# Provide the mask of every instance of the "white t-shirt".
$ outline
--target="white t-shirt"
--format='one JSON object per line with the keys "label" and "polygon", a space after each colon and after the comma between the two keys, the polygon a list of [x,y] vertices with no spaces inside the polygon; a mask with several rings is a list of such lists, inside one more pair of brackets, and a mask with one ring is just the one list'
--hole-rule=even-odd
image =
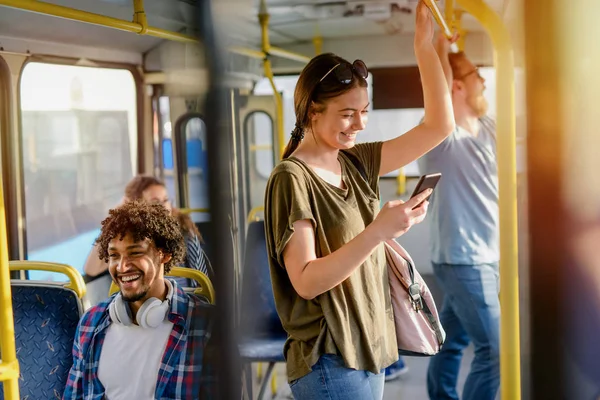
{"label": "white t-shirt", "polygon": [[153,400],[158,377],[159,368],[170,334],[173,328],[173,323],[165,320],[156,328],[148,329],[136,325],[124,326],[120,324],[113,323],[108,327],[101,352],[98,369],[98,377],[105,389],[106,398],[110,400]]}

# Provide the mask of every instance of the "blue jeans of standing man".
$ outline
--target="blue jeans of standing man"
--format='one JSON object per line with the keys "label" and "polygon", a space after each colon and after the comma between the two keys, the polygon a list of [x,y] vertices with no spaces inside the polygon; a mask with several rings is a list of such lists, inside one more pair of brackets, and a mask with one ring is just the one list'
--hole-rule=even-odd
{"label": "blue jeans of standing man", "polygon": [[323,354],[312,368],[312,372],[290,383],[290,387],[295,400],[382,400],[384,389],[384,373],[375,374],[371,372],[351,369],[346,367],[341,357],[333,354]]}
{"label": "blue jeans of standing man", "polygon": [[427,377],[427,384],[430,400],[459,400],[456,388],[459,371],[464,348],[472,341],[475,349],[475,355],[471,365],[471,369],[464,386],[462,400],[494,400],[499,387],[500,375],[499,363],[500,307],[498,296],[499,290],[499,273],[497,264],[463,265],[433,264],[433,270],[438,282],[445,293],[445,297],[440,315],[440,321],[447,335],[445,343],[439,353],[430,360]]}

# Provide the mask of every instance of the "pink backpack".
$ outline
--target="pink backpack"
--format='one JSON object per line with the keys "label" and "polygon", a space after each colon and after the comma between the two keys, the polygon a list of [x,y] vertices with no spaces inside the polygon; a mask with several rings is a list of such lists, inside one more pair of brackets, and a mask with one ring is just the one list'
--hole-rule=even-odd
{"label": "pink backpack", "polygon": [[388,240],[384,244],[388,268],[391,298],[395,322],[398,350],[401,355],[414,356],[432,356],[438,353],[445,340],[446,333],[440,323],[434,300],[426,284],[414,266],[414,262],[404,248],[394,240]]}

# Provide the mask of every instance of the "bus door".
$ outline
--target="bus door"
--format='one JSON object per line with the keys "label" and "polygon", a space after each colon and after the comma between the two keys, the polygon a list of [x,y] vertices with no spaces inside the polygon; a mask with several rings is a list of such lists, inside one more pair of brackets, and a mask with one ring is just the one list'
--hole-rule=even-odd
{"label": "bus door", "polygon": [[264,203],[264,197],[267,181],[270,174],[280,157],[278,153],[279,145],[276,130],[276,104],[273,96],[267,95],[248,95],[240,97],[239,119],[241,126],[241,135],[244,143],[243,156],[246,161],[243,177],[246,188],[246,195],[244,200],[246,207],[246,215],[251,218],[260,214]]}

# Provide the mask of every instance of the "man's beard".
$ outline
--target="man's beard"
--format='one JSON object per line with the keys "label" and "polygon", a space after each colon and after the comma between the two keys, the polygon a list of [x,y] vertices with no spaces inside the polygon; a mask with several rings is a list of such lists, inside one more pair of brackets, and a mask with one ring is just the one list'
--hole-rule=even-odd
{"label": "man's beard", "polygon": [[145,287],[143,287],[141,292],[128,296],[121,293],[121,296],[124,301],[129,302],[134,302],[138,301],[142,299],[148,294],[149,288]]}
{"label": "man's beard", "polygon": [[141,283],[141,287],[139,291],[135,293],[131,294],[126,294],[121,291],[121,296],[124,301],[129,302],[135,302],[140,300],[144,298],[148,293],[150,289],[149,285],[148,285],[144,282],[145,274],[142,274],[139,280]]}
{"label": "man's beard", "polygon": [[488,103],[482,93],[480,95],[469,97],[468,102],[469,105],[478,118],[485,116],[488,110]]}

